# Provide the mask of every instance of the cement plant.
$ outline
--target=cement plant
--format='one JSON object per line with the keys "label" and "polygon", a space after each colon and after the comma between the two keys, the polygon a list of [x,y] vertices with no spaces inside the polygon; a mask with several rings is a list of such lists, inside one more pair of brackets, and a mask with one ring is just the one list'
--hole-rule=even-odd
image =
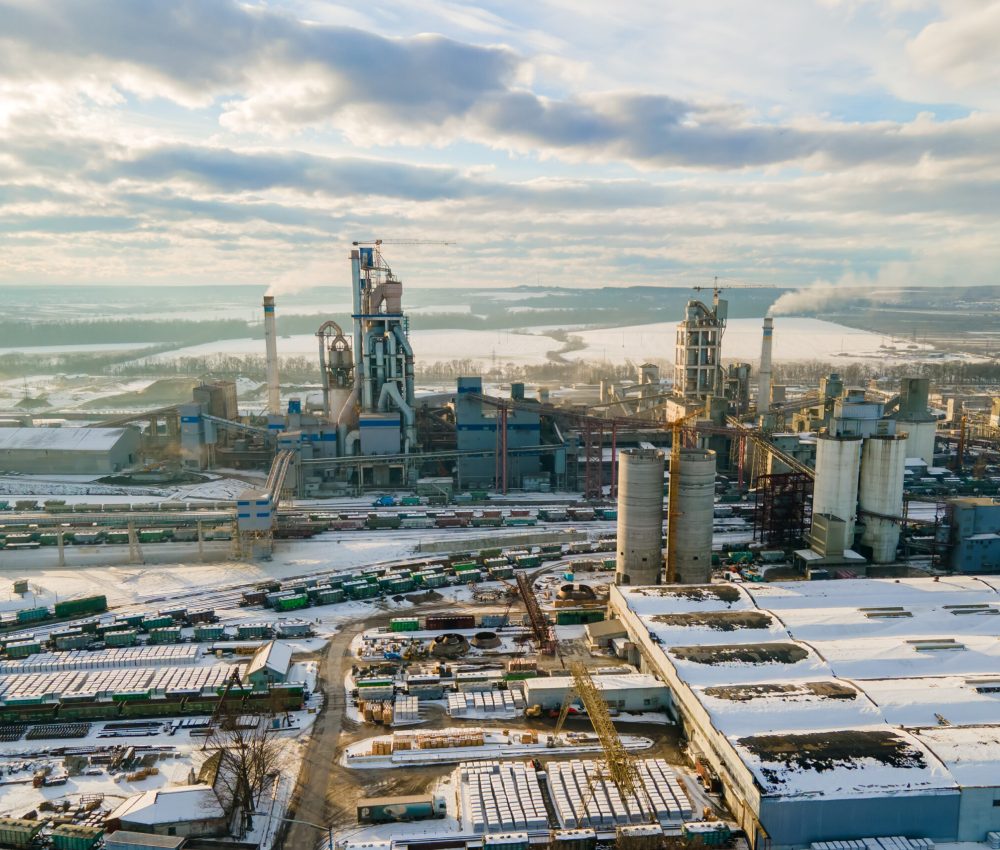
{"label": "cement plant", "polygon": [[[685,292],[686,306],[638,359],[602,357],[592,382],[504,380],[500,366],[522,343],[485,330],[463,373],[431,379],[421,364],[441,360],[444,342],[421,349],[420,312],[407,313],[406,243],[345,243],[325,297],[339,304],[313,325],[308,366],[319,381],[293,376],[280,287],[255,300],[251,353],[263,357],[263,380],[204,371],[177,402],[148,401],[153,379],[120,386],[133,400],[99,403],[98,378],[59,374],[42,394],[12,380],[0,419],[0,847],[237,850],[579,850],[722,846],[761,850],[915,850],[1000,847],[1000,383],[947,381],[927,365],[942,349],[898,336],[882,341],[861,384],[832,358],[808,380],[792,364],[825,359],[800,342],[798,356],[776,356],[796,320],[779,314],[741,320],[753,338],[753,356],[731,356],[730,308],[759,295],[752,286],[718,280]],[[639,326],[568,329],[557,364],[583,346],[635,345]]]}

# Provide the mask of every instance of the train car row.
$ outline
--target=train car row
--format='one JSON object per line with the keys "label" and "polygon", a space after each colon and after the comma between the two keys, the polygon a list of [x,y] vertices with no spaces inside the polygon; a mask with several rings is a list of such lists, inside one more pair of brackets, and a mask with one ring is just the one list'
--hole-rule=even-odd
{"label": "train car row", "polygon": [[[58,545],[60,534],[64,545],[120,545],[129,543],[129,532],[125,529],[108,529],[89,526],[50,528],[31,527],[27,530],[12,531],[0,528],[0,549],[12,551]],[[166,542],[194,542],[198,540],[198,528],[190,527],[143,528],[135,530],[139,543],[148,544]],[[232,532],[228,525],[203,529],[202,536],[205,541],[231,540]]]}
{"label": "train car row", "polygon": [[13,504],[8,500],[0,500],[0,511],[35,512],[43,512],[51,514],[94,513],[122,513],[137,512],[146,513],[179,512],[206,510],[232,510],[234,506],[233,502],[213,501],[185,502],[181,501],[144,502],[132,503],[123,502],[105,503],[68,503],[64,500],[50,499],[41,503],[32,499],[18,499]]}
{"label": "train car row", "polygon": [[[51,607],[40,606],[0,615],[0,629],[8,629],[55,620],[60,620],[103,613],[108,610],[106,595],[96,595],[75,599],[65,600],[57,602]],[[15,593],[28,593],[27,580],[21,580],[14,585]]]}

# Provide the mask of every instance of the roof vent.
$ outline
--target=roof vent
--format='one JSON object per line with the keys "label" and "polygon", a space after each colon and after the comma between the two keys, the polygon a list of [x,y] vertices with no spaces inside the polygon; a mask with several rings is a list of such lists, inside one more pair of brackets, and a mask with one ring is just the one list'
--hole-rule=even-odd
{"label": "roof vent", "polygon": [[919,639],[907,640],[906,643],[912,646],[917,651],[923,652],[930,651],[950,651],[965,650],[966,648],[964,644],[959,643],[953,639],[943,638],[937,639]]}
{"label": "roof vent", "polygon": [[874,607],[858,608],[859,612],[863,613],[867,619],[878,619],[907,618],[912,617],[912,613],[901,607],[889,606],[883,607]]}

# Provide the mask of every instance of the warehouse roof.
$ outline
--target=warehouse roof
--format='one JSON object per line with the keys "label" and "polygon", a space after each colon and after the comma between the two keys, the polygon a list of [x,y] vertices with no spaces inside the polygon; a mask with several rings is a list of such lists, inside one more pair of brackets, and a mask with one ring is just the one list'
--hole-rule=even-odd
{"label": "warehouse roof", "polygon": [[[594,676],[593,681],[599,690],[623,690],[653,688],[659,688],[666,689],[666,685],[654,676],[650,674],[640,673],[613,674]],[[571,676],[552,676],[526,679],[521,682],[526,694],[533,690],[557,689],[573,687],[574,681]]]}
{"label": "warehouse roof", "polygon": [[203,785],[192,785],[146,791],[128,799],[109,815],[109,820],[114,820],[151,826],[199,820],[222,818],[225,814],[215,792],[211,787]]}
{"label": "warehouse roof", "polygon": [[166,850],[177,850],[186,842],[186,837],[180,836],[170,836],[147,833],[141,833],[124,830],[118,830],[113,833],[105,834],[104,839],[105,847],[109,850],[119,847],[126,847],[130,850],[137,847],[148,848],[162,848]]}
{"label": "warehouse roof", "polygon": [[90,428],[78,427],[56,428],[17,428],[1,427],[0,432],[0,451],[21,450],[50,451],[107,451],[113,448],[126,433],[126,428]]}
{"label": "warehouse roof", "polygon": [[996,787],[998,783],[998,765],[1000,761],[1000,726],[954,727],[945,726],[919,730],[916,734],[919,740],[943,762],[960,786]]}
{"label": "warehouse roof", "polygon": [[825,796],[848,797],[882,796],[886,794],[925,793],[929,790],[955,790],[956,782],[940,762],[924,745],[907,733],[882,727],[827,731],[754,735],[735,741],[735,747],[765,793],[774,796],[817,798]]}

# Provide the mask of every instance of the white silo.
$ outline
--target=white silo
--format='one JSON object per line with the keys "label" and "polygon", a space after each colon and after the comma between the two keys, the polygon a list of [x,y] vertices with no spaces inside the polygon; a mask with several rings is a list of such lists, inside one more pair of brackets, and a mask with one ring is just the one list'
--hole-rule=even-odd
{"label": "white silo", "polygon": [[[860,472],[859,505],[861,510],[898,517],[902,511],[905,462],[907,454],[907,439],[901,436],[872,436],[865,441],[862,453]],[[872,516],[864,516],[862,520],[865,526],[861,541],[872,550],[872,562],[877,563],[890,563],[894,561],[900,533],[899,523]]]}
{"label": "white silo", "polygon": [[670,486],[679,485],[678,514],[673,527],[677,540],[667,540],[667,547],[676,546],[673,555],[677,582],[694,584],[705,583],[711,580],[711,564],[716,465],[716,453],[710,450],[698,449],[682,449],[679,467],[676,474],[671,469]]}
{"label": "white silo", "polygon": [[897,423],[897,430],[906,435],[905,457],[922,459],[930,467],[934,465],[934,457],[935,437],[937,430],[937,424],[935,420],[925,421],[904,420],[900,419]]}
{"label": "white silo", "polygon": [[627,449],[620,452],[618,463],[617,530],[616,584],[646,585],[659,584],[662,564],[661,538],[663,533],[664,501],[664,453],[654,449]]}
{"label": "white silo", "polygon": [[862,438],[858,436],[832,436],[822,433],[817,439],[817,447],[812,515],[831,515],[844,521],[842,543],[844,549],[849,549],[853,543],[854,527],[856,519]]}

